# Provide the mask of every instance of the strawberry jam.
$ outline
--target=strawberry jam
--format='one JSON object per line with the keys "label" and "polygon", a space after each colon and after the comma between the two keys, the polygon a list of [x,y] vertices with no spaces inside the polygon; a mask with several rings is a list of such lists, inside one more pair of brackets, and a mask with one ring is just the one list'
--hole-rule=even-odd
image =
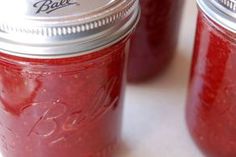
{"label": "strawberry jam", "polygon": [[167,67],[171,60],[174,54],[177,42],[181,16],[184,0],[141,0],[141,6],[142,10],[141,15],[141,19],[131,43],[131,50],[129,59],[128,70],[128,80],[131,82],[137,82],[147,80],[157,75]]}
{"label": "strawberry jam", "polygon": [[236,34],[233,32],[223,27],[214,21],[201,10],[200,9],[198,17],[196,36],[192,67],[187,105],[187,123],[191,134],[195,142],[207,157],[236,157],[236,115],[235,117],[236,109],[236,75],[235,71],[236,67]]}
{"label": "strawberry jam", "polygon": [[94,53],[77,57],[58,59],[31,59],[15,57],[8,55],[0,54],[0,85],[1,91],[0,100],[1,104],[0,115],[0,139],[1,149],[4,157],[97,157],[101,156],[110,157],[112,152],[120,137],[121,120],[124,84],[124,72],[129,45],[128,38],[111,46]]}

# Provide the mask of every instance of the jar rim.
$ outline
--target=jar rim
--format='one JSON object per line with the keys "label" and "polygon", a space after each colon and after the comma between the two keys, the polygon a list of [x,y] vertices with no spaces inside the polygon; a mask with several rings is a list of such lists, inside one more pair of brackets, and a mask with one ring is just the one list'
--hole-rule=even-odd
{"label": "jar rim", "polygon": [[[236,13],[235,16],[234,18],[234,14],[222,6],[217,3],[216,0],[196,0],[199,8],[212,20],[227,30],[233,33],[236,33]],[[236,5],[235,6],[236,8]]]}

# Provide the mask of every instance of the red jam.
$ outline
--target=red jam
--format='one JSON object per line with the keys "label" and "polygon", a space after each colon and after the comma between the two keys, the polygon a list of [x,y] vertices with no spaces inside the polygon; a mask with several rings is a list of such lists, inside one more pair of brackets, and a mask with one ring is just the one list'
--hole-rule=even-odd
{"label": "red jam", "polygon": [[127,54],[129,47],[129,40],[125,39],[111,46],[93,53],[72,58],[56,59],[31,59],[9,56],[11,55],[0,54],[0,87],[1,91],[0,100],[1,104],[0,109],[0,144],[2,153],[4,157],[99,157],[111,157],[112,152],[120,136],[123,96],[124,85],[125,81],[124,76]]}
{"label": "red jam", "polygon": [[203,151],[207,157],[236,157],[236,75],[235,71],[236,67],[236,35],[211,21],[208,17],[200,11],[198,18],[196,37],[193,60],[191,75],[187,105],[187,122],[192,136],[199,147]]}
{"label": "red jam", "polygon": [[143,81],[151,78],[159,74],[163,70],[165,69],[170,62],[174,54],[177,42],[180,21],[182,10],[184,0],[141,0],[141,9],[142,7],[141,19],[131,43],[131,51],[129,59],[128,70],[128,81],[133,82]]}

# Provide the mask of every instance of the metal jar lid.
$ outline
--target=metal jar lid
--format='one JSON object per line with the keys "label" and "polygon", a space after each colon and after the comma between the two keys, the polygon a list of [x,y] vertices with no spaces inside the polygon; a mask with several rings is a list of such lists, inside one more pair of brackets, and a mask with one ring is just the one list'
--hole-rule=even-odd
{"label": "metal jar lid", "polygon": [[18,56],[34,58],[57,58],[78,55],[93,51],[113,43],[120,39],[132,31],[136,24],[139,18],[139,11],[138,0],[17,0],[13,1],[7,0],[1,0],[0,11],[0,51],[6,53]]}
{"label": "metal jar lid", "polygon": [[214,21],[226,29],[234,33],[236,33],[236,0],[197,0],[197,2],[201,10]]}

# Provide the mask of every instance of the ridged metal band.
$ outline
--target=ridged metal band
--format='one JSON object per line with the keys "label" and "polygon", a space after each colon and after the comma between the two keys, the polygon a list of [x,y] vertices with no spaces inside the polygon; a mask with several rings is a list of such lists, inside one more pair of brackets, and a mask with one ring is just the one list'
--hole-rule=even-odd
{"label": "ridged metal band", "polygon": [[236,33],[236,10],[235,12],[236,1],[234,0],[197,0],[197,3],[200,9],[212,20],[221,26],[229,31]]}
{"label": "ridged metal band", "polygon": [[212,4],[222,12],[223,12],[228,15],[233,17],[236,18],[236,1],[234,0],[210,0]]}
{"label": "ridged metal band", "polygon": [[20,33],[33,35],[37,35],[49,37],[56,36],[62,36],[80,33],[97,29],[115,22],[118,21],[124,17],[133,10],[134,5],[135,1],[131,1],[133,2],[131,3],[124,8],[124,9],[110,15],[102,18],[95,21],[85,23],[71,26],[65,26],[59,27],[61,26],[53,27],[41,27],[37,28],[33,27],[29,27],[23,26],[25,27],[17,26],[15,27],[6,23],[2,24],[0,24],[0,31],[7,33]]}
{"label": "ridged metal band", "polygon": [[227,9],[231,11],[236,13],[236,1],[234,0],[213,0],[215,1],[223,6]]}
{"label": "ridged metal band", "polygon": [[74,6],[58,10],[50,14],[43,12],[37,14],[32,6],[31,0],[24,0],[27,5],[22,9],[24,9],[19,16],[19,20],[17,14],[10,12],[9,18],[3,18],[5,11],[3,6],[0,6],[0,51],[12,55],[30,58],[61,58],[81,55],[93,52],[112,44],[130,33],[135,27],[139,19],[140,9],[138,0],[100,0],[92,1],[96,4],[90,6],[87,2],[90,0],[44,0],[42,1],[59,3],[71,1],[81,3],[81,6]]}

